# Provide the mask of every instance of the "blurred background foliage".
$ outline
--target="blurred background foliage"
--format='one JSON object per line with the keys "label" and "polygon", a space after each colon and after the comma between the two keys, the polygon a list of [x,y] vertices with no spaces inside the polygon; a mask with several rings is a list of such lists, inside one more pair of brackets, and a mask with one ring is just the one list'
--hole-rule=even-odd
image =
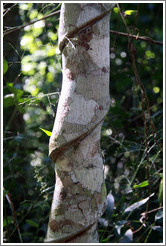
{"label": "blurred background foliage", "polygon": [[[54,167],[48,156],[48,146],[49,138],[40,128],[50,131],[52,130],[61,87],[62,72],[61,67],[61,55],[58,48],[58,37],[59,13],[51,17],[26,26],[25,28],[4,36],[4,50],[3,71],[4,75],[3,94],[3,125],[4,129],[3,142],[4,149],[3,153],[4,163],[3,167],[4,185],[4,217],[3,221],[4,231],[4,242],[17,243],[38,243],[43,242],[46,232],[54,185]],[[108,195],[108,206],[106,211],[99,221],[98,229],[101,243],[161,243],[163,239],[162,220],[163,166],[161,142],[162,144],[163,102],[163,47],[138,40],[133,41],[136,51],[136,63],[141,81],[145,88],[150,105],[151,117],[155,125],[157,136],[149,126],[145,135],[144,125],[145,121],[141,105],[142,101],[140,87],[135,81],[127,46],[127,38],[111,34],[110,43],[110,57],[111,67],[110,84],[111,106],[102,127],[102,133],[101,144],[104,162],[104,172]],[[161,42],[163,38],[163,3],[120,3],[121,11],[135,10],[134,14],[124,16],[127,24],[135,35],[148,36]],[[32,3],[4,3],[4,32],[21,25],[40,19],[49,14],[60,9],[60,4],[54,3]],[[110,26],[111,30],[126,32],[126,28],[116,8],[112,12]],[[146,145],[146,139],[148,144],[148,155],[149,161],[147,164]]]}

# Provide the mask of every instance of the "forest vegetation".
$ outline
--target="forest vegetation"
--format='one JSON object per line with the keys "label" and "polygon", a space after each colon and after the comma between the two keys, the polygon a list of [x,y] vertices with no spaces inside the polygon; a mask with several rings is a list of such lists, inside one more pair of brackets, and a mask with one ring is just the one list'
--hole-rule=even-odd
{"label": "forest vegetation", "polygon": [[[120,3],[121,12],[116,5],[111,13],[110,24],[110,88],[111,106],[102,126],[101,135],[101,145],[104,164],[104,173],[107,190],[107,195],[108,204],[105,212],[98,222],[98,232],[101,243],[163,243],[163,153],[162,149],[163,137],[163,3],[143,3]],[[54,121],[61,89],[62,74],[61,55],[58,45],[58,36],[60,3],[8,3],[4,2],[3,17],[4,30],[3,51],[3,159],[3,223],[4,243],[42,243],[45,237],[54,187],[54,166],[48,155],[48,144]],[[131,47],[128,42],[128,31],[133,35]]]}

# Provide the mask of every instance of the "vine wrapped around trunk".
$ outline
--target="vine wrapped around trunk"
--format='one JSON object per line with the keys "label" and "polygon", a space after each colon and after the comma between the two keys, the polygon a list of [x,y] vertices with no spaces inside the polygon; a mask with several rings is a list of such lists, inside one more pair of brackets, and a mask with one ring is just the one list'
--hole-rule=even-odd
{"label": "vine wrapped around trunk", "polygon": [[[110,62],[109,55],[109,11],[101,4],[93,3],[89,4],[83,3],[62,4],[60,22],[59,35],[60,49],[62,46],[63,78],[62,89],[55,121],[52,134],[50,139],[49,150],[50,157],[55,162],[56,181],[49,222],[45,242],[56,242],[91,243],[98,242],[98,236],[96,230],[97,221],[105,210],[106,193],[106,189],[103,176],[103,162],[100,147],[100,133],[103,120],[110,106],[109,85]],[[72,37],[67,34],[73,31],[75,29],[75,33]],[[113,4],[108,4],[109,8],[113,7]],[[86,24],[90,21],[92,24],[86,26]],[[94,24],[89,20],[95,19]],[[100,19],[96,17],[103,15]],[[81,31],[81,26],[85,26]]]}

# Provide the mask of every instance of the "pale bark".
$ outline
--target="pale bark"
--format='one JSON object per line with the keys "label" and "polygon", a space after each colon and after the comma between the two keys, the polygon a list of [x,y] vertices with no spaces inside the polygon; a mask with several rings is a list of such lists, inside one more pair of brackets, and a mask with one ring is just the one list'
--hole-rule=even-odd
{"label": "pale bark", "polygon": [[[57,242],[94,243],[98,242],[98,235],[96,229],[97,221],[103,213],[105,209],[106,191],[103,174],[103,162],[100,147],[100,133],[103,120],[110,106],[109,85],[110,60],[109,57],[109,13],[105,17],[85,30],[66,42],[66,45],[63,50],[63,78],[62,89],[53,130],[50,140],[49,149],[50,156],[55,163],[56,181],[47,233],[45,242]],[[59,38],[60,43],[70,31],[97,16],[101,14],[105,10],[102,4],[92,3],[93,4],[77,3],[70,4],[62,4],[60,23]],[[114,6],[109,4],[109,8]]]}

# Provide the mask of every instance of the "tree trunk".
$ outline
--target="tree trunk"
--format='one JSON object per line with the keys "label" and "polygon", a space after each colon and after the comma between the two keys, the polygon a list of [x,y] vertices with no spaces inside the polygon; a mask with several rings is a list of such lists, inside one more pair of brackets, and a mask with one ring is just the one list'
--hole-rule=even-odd
{"label": "tree trunk", "polygon": [[[83,243],[98,243],[98,236],[96,226],[98,220],[105,210],[106,204],[106,189],[103,176],[103,162],[100,147],[100,131],[103,120],[110,106],[109,85],[109,73],[110,69],[109,48],[109,13],[102,4],[93,3],[89,4],[81,3],[66,4],[62,4],[59,33],[60,47],[62,52],[63,70],[63,80],[62,89],[53,130],[50,140],[49,149],[50,158],[55,162],[56,181],[50,217],[45,242],[54,242],[58,243],[62,242]],[[107,7],[112,8],[114,4],[108,4]],[[85,23],[92,23],[87,25]]]}

